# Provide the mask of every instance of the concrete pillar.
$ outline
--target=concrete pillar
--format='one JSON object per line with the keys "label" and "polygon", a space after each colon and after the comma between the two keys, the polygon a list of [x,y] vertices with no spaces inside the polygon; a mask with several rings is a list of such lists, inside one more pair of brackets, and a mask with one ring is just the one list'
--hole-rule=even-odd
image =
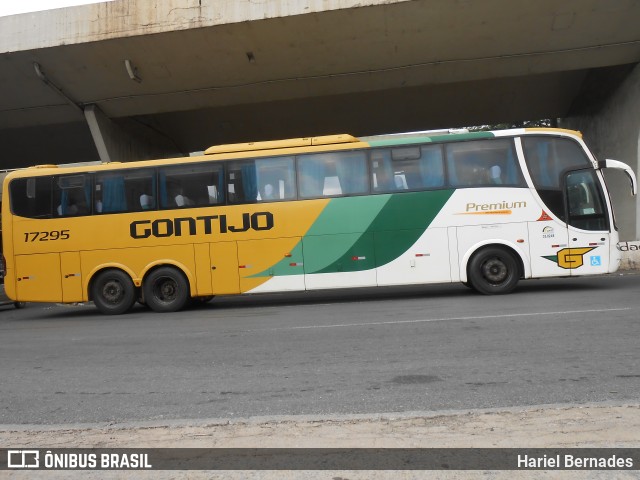
{"label": "concrete pillar", "polygon": [[[560,122],[563,127],[579,130],[584,134],[585,140],[599,160],[607,158],[623,161],[633,168],[637,178],[640,171],[640,63],[630,73],[615,92],[613,92],[602,108],[596,114],[566,118]],[[627,176],[620,172],[605,170],[605,178],[610,189],[622,242],[640,239],[640,196],[631,197]]]}
{"label": "concrete pillar", "polygon": [[101,161],[106,162],[117,161],[121,162],[159,158],[166,158],[185,155],[170,140],[149,128],[138,125],[135,133],[126,130],[111,120],[95,105],[84,106],[84,114]]}

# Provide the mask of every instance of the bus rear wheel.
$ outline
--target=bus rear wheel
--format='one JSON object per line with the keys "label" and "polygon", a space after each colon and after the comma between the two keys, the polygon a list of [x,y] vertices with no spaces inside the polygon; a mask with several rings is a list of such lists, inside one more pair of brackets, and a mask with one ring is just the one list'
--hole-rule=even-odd
{"label": "bus rear wheel", "polygon": [[136,300],[136,291],[133,283],[130,277],[125,273],[119,270],[111,269],[99,273],[93,282],[91,290],[91,296],[94,303],[101,313],[109,315],[115,315],[122,314],[131,309]]}
{"label": "bus rear wheel", "polygon": [[148,307],[157,312],[174,312],[182,309],[187,303],[189,299],[189,284],[182,272],[172,267],[160,267],[149,274],[143,283],[144,299]]}
{"label": "bus rear wheel", "polygon": [[468,277],[473,288],[479,292],[486,295],[504,294],[509,293],[515,289],[520,277],[518,265],[518,261],[512,253],[504,248],[496,247],[489,247],[483,249],[474,255],[469,264]]}

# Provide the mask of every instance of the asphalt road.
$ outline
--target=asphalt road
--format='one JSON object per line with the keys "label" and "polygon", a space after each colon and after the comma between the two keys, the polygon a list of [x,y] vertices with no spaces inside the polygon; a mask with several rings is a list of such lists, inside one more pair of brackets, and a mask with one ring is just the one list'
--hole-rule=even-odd
{"label": "asphalt road", "polygon": [[155,314],[140,306],[130,314],[114,317],[101,316],[92,304],[71,306],[29,304],[21,310],[0,306],[0,421],[1,425],[155,421],[283,415],[347,414],[424,411],[637,400],[640,396],[640,274],[522,282],[513,295],[484,297],[460,285],[320,292],[301,294],[217,298],[209,304],[174,314]]}

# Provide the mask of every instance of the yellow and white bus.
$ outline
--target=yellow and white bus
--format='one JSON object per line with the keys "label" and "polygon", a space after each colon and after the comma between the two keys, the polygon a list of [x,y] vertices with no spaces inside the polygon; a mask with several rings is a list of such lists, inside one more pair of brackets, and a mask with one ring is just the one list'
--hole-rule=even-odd
{"label": "yellow and white bus", "polygon": [[92,302],[105,314],[124,314],[139,300],[157,312],[178,311],[192,298],[208,299],[215,295],[448,282],[462,282],[487,295],[512,292],[519,279],[611,273],[619,267],[618,237],[611,203],[601,168],[620,168],[629,175],[634,195],[637,183],[630,167],[614,160],[596,161],[577,132],[555,129],[520,129],[489,132],[397,135],[359,139],[344,135],[213,146],[197,157],[73,167],[38,166],[10,173],[5,180],[2,210],[6,292],[13,300],[31,302]]}

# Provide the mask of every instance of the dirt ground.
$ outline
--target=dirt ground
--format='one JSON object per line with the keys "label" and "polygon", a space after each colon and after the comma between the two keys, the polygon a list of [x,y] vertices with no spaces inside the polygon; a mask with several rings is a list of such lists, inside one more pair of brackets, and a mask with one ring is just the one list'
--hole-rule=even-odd
{"label": "dirt ground", "polygon": [[[273,448],[352,447],[436,448],[563,447],[640,447],[640,404],[597,404],[580,406],[546,406],[510,409],[369,415],[337,417],[290,417],[256,418],[243,420],[175,421],[159,424],[44,426],[0,426],[0,445],[11,448],[111,448],[197,447],[206,448],[269,447]],[[12,472],[0,472],[0,478],[18,479],[35,478],[58,479],[74,478],[109,479],[189,479],[193,478],[236,479],[292,479],[305,478],[339,480],[372,479],[414,479],[435,478],[463,480],[477,478],[504,479],[579,479],[640,478],[639,471],[489,471],[485,472],[421,471],[236,471],[214,472],[180,471],[126,472],[121,471],[67,472]]]}

